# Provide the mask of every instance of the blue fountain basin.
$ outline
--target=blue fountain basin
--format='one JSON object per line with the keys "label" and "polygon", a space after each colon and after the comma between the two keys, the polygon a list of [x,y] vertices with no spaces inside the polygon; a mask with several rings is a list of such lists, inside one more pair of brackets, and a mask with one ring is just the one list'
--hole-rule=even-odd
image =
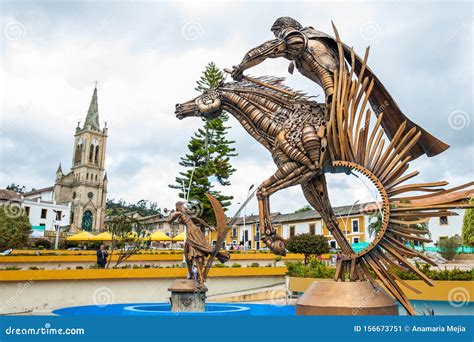
{"label": "blue fountain basin", "polygon": [[102,306],[93,305],[70,307],[54,310],[53,314],[64,316],[102,316],[106,315],[117,316],[295,316],[295,307],[288,305],[250,304],[234,303],[236,304],[220,303],[210,303],[206,304],[206,311],[202,312],[172,312],[169,303],[128,303],[126,304],[114,304]]}
{"label": "blue fountain basin", "polygon": [[[70,307],[54,310],[53,314],[64,316],[167,316],[228,316],[290,316],[296,316],[295,306],[285,305],[258,304],[238,303],[210,303],[206,304],[206,311],[194,313],[177,313],[171,312],[169,303],[127,303],[125,304],[114,304],[103,306],[91,305]],[[418,315],[427,314],[428,310],[433,310],[435,315],[474,315],[474,302],[469,302],[464,305],[454,305],[446,301],[416,301],[411,301]],[[399,315],[406,315],[406,311],[399,305]]]}
{"label": "blue fountain basin", "polygon": [[210,315],[221,316],[239,316],[250,315],[251,309],[248,307],[234,305],[216,304],[205,304],[205,312],[172,312],[171,309],[170,304],[161,303],[159,304],[133,305],[124,307],[123,310],[132,315],[172,316],[178,315],[183,316],[193,316],[197,315],[202,316]]}

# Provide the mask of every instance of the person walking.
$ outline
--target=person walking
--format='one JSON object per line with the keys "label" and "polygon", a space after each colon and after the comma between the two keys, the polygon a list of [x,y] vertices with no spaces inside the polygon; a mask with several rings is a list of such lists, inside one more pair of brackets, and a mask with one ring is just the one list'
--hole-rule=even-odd
{"label": "person walking", "polygon": [[97,264],[99,268],[105,268],[105,266],[107,263],[108,253],[103,243],[97,251]]}

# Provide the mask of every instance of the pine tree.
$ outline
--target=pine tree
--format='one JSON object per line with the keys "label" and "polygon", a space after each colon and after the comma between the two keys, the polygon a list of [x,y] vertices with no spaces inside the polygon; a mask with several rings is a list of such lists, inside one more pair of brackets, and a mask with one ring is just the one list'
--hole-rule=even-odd
{"label": "pine tree", "polygon": [[[189,198],[195,211],[205,220],[210,223],[214,223],[214,216],[211,205],[204,193],[210,193],[220,201],[224,209],[230,205],[233,197],[221,194],[219,191],[213,190],[214,186],[212,183],[214,180],[221,185],[225,186],[230,185],[230,177],[235,170],[230,163],[230,158],[237,155],[234,148],[230,146],[235,142],[227,139],[227,133],[229,128],[225,124],[228,120],[228,116],[224,111],[219,117],[211,120],[203,119],[203,126],[196,131],[188,144],[189,153],[182,157],[180,163],[186,170],[180,173],[176,179],[176,184],[170,185],[171,188],[180,189],[179,197],[185,199],[189,190]],[[220,82],[224,80],[224,75],[212,61],[206,67],[200,79],[197,83],[196,90],[200,92],[217,87]]]}
{"label": "pine tree", "polygon": [[220,82],[224,80],[224,74],[219,69],[214,62],[210,62],[206,67],[203,74],[197,82],[197,87],[195,88],[198,92],[202,92],[209,89],[214,88],[218,86]]}

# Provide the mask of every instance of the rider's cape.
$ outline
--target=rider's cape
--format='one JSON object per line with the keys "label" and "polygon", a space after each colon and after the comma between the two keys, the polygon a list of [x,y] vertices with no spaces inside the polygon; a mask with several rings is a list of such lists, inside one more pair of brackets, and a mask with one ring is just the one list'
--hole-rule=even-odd
{"label": "rider's cape", "polygon": [[[389,139],[392,139],[401,124],[405,121],[407,122],[407,130],[416,127],[418,131],[421,131],[421,135],[417,143],[411,149],[411,154],[414,159],[425,153],[429,157],[434,156],[446,150],[449,146],[429,133],[406,117],[382,83],[370,69],[366,66],[363,77],[367,76],[374,81],[374,86],[370,95],[369,101],[376,115],[380,112],[384,113],[381,123]],[[336,40],[332,37],[311,27],[307,27],[301,30],[308,39],[315,38],[323,39],[337,52],[337,45]],[[354,53],[355,57],[354,73],[358,75],[361,69],[363,61],[361,57]],[[345,44],[343,44],[344,53],[346,61],[351,62],[351,48]]]}

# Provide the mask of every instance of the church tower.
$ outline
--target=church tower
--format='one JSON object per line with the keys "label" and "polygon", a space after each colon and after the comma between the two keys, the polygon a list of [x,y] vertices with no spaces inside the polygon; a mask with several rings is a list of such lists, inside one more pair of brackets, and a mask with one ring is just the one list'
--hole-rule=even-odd
{"label": "church tower", "polygon": [[56,173],[56,180],[54,188],[54,199],[59,203],[67,203],[72,202],[71,209],[71,228],[97,232],[103,230],[104,223],[107,189],[107,176],[105,172],[105,156],[108,128],[100,129],[98,105],[97,87],[95,87],[92,98],[83,127],[77,126],[75,131],[72,158],[72,165],[71,170],[68,174],[64,175],[60,164]]}

